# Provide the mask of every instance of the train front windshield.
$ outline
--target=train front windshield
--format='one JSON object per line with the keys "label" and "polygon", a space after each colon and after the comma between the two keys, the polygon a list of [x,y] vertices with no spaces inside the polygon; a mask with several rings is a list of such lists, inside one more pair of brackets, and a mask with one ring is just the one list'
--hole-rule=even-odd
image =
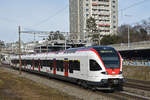
{"label": "train front windshield", "polygon": [[104,64],[107,69],[113,69],[120,68],[120,56],[119,58],[118,52],[113,49],[99,49],[101,50],[97,50],[97,51],[99,54]]}

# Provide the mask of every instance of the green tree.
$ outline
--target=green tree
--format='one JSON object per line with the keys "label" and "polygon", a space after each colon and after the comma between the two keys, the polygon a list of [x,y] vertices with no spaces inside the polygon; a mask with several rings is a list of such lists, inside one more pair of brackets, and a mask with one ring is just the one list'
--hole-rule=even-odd
{"label": "green tree", "polygon": [[92,17],[91,17],[87,19],[86,22],[87,31],[90,32],[97,32],[97,27],[96,20]]}
{"label": "green tree", "polygon": [[102,37],[100,33],[97,28],[96,20],[92,17],[91,17],[86,20],[86,25],[88,34],[88,38],[89,36],[90,38],[94,43],[96,40],[96,43],[92,45],[98,45],[100,40],[100,37]]}
{"label": "green tree", "polygon": [[107,45],[114,44],[118,43],[118,42],[120,38],[119,36],[115,35],[104,35],[102,39],[101,40],[101,44],[103,45]]}
{"label": "green tree", "polygon": [[49,41],[54,40],[60,39],[61,40],[65,40],[65,38],[63,34],[62,35],[60,31],[56,31],[56,32],[51,31],[49,37],[48,35],[48,39]]}

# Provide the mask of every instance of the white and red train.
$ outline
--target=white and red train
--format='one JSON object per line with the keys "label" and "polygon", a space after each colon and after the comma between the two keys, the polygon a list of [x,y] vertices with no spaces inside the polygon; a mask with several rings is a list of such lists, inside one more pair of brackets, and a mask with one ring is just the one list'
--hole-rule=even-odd
{"label": "white and red train", "polygon": [[[68,49],[64,51],[60,52],[44,53],[25,55],[21,55],[21,65],[23,70],[50,75],[48,76],[53,77],[69,81],[75,82],[85,87],[100,88],[112,88],[117,87],[122,88],[124,81],[124,79],[122,75],[122,59],[120,55],[115,49],[111,47],[101,46],[93,46],[95,47],[76,48]],[[18,68],[19,68],[19,58],[18,56],[14,56],[12,57],[11,58],[11,66]]]}

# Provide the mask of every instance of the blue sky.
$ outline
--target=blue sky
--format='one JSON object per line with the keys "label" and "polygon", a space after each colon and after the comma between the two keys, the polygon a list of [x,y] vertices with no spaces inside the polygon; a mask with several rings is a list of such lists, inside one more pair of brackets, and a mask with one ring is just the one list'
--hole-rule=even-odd
{"label": "blue sky", "polygon": [[[135,23],[140,21],[144,19],[148,19],[150,16],[149,9],[150,11],[150,0],[119,0],[119,25],[124,24],[135,24]],[[120,9],[123,9],[125,8],[129,8],[127,9],[122,11],[122,14]]]}
{"label": "blue sky", "polygon": [[[18,25],[21,25],[23,30],[35,30],[54,31],[58,30],[63,31],[69,31],[69,0],[0,0],[0,40],[3,40],[7,42],[15,42],[18,38],[18,33],[17,29]],[[145,2],[135,6],[123,11],[123,14],[120,13],[120,9],[119,12],[119,25],[124,24],[132,24],[146,18],[150,17],[150,12],[149,14],[150,6],[150,0],[145,0]],[[144,1],[142,0],[119,0],[119,9],[125,8],[137,2]],[[21,40],[25,41],[29,41],[33,40],[33,36],[25,34],[23,34],[22,37],[23,39]],[[125,16],[123,15],[130,15],[130,17]]]}

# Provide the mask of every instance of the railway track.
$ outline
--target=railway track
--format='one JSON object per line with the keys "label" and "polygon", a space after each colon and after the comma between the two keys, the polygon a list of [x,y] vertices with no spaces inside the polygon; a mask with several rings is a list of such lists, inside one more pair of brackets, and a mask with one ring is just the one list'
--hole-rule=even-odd
{"label": "railway track", "polygon": [[[150,98],[148,97],[146,97],[135,94],[125,91],[123,91],[119,92],[119,91],[111,93],[109,92],[97,90],[96,91],[88,90],[88,91],[96,93],[96,94],[101,95],[106,97],[110,97],[115,100],[150,100]],[[82,89],[84,88],[82,88],[79,86],[78,85],[67,82],[61,81],[61,82],[74,87],[81,89]],[[9,65],[4,65],[4,67],[9,68],[10,68]],[[88,89],[84,89],[86,91],[87,91],[87,90]],[[55,81],[59,81],[61,80],[57,80]],[[45,78],[42,76],[41,76],[41,77]]]}
{"label": "railway track", "polygon": [[129,82],[140,83],[150,85],[150,81],[139,80],[131,79],[127,79],[129,78],[126,79],[128,83]]}
{"label": "railway track", "polygon": [[138,89],[148,91],[150,91],[150,81],[134,80],[135,79],[127,79],[127,81],[124,86],[127,87]]}
{"label": "railway track", "polygon": [[132,93],[125,91],[121,91],[123,92],[115,92],[111,94],[106,94],[111,96],[112,96],[112,97],[117,99],[118,100],[150,100],[150,98],[148,97],[143,96]]}

